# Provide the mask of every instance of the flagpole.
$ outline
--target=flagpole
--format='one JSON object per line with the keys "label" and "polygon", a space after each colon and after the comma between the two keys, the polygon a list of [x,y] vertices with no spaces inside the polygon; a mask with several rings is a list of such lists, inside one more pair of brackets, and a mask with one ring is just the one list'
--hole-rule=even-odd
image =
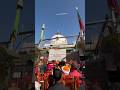
{"label": "flagpole", "polygon": [[108,5],[110,10],[111,10],[111,13],[113,25],[114,31],[116,31],[117,23],[120,12],[119,13],[120,10],[118,2],[118,0],[107,0]]}
{"label": "flagpole", "polygon": [[77,14],[80,28],[80,33],[79,37],[80,45],[79,54],[80,56],[84,56],[85,52],[85,34],[84,29],[85,31],[83,24],[81,20],[81,18],[79,14],[78,7],[75,7]]}
{"label": "flagpole", "polygon": [[17,0],[16,14],[13,28],[10,38],[10,47],[8,48],[13,49],[14,49],[14,48],[16,41],[18,31],[19,27],[20,21],[21,12],[23,8],[23,4],[24,0]]}

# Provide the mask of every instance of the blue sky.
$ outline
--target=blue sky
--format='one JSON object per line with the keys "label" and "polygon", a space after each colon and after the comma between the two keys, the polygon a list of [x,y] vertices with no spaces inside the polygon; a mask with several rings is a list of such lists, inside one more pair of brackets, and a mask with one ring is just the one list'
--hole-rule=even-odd
{"label": "blue sky", "polygon": [[[85,20],[85,0],[35,0],[35,43],[37,43],[39,41],[40,37],[41,25],[44,23],[46,27],[45,36],[45,38],[50,38],[57,32],[59,32],[65,36],[74,35],[78,34],[79,32],[79,27],[78,20],[75,8],[77,6],[79,8],[79,12],[84,22]],[[55,14],[60,13],[65,13],[63,12],[68,13],[69,13],[69,14],[58,16]]]}

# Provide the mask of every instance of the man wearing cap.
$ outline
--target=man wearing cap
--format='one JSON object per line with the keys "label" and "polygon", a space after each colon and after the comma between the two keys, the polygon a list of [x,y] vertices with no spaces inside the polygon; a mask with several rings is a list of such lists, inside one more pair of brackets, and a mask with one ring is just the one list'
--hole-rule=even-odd
{"label": "man wearing cap", "polygon": [[64,86],[60,83],[60,80],[62,76],[62,71],[58,69],[54,69],[53,73],[54,81],[55,79],[55,84],[48,89],[49,90],[70,90],[70,89]]}

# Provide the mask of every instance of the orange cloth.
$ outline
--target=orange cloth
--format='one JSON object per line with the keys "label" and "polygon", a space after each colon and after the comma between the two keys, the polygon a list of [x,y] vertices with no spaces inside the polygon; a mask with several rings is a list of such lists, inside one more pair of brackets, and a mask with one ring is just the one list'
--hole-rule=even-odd
{"label": "orange cloth", "polygon": [[69,66],[65,66],[62,68],[66,71],[69,71],[70,70]]}

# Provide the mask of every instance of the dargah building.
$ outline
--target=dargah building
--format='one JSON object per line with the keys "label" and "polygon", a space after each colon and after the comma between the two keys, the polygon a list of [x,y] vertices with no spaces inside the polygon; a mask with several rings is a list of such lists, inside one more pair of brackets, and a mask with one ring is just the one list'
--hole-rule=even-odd
{"label": "dargah building", "polygon": [[66,61],[66,56],[69,55],[70,52],[74,51],[75,47],[75,44],[69,44],[67,38],[62,35],[63,34],[57,33],[56,34],[52,36],[51,40],[47,41],[44,43],[44,47],[43,48],[39,47],[38,48],[39,52],[43,53],[41,52],[48,52],[41,55],[46,56],[46,53],[49,61],[55,60],[59,61],[63,60]]}

